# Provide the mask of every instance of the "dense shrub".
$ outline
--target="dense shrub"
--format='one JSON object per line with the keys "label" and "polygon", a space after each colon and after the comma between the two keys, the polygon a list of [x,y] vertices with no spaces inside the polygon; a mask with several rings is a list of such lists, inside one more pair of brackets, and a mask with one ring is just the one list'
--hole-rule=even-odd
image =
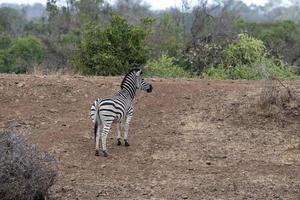
{"label": "dense shrub", "polygon": [[118,75],[126,73],[129,69],[146,63],[147,59],[148,49],[145,40],[149,32],[148,29],[153,20],[146,18],[138,25],[129,25],[126,19],[119,16],[114,15],[109,26],[104,29],[99,26],[90,26],[83,38],[79,46],[79,51],[74,60],[77,70],[78,70],[85,74],[108,75]]}
{"label": "dense shrub", "polygon": [[223,56],[222,63],[216,66],[210,67],[203,71],[202,76],[206,78],[221,79],[253,79],[251,80],[260,79],[268,79],[271,77],[275,77],[281,79],[290,79],[295,75],[291,67],[286,65],[280,60],[268,56],[266,49],[262,41],[244,34],[241,34],[238,41],[230,44],[223,51]]}
{"label": "dense shrub", "polygon": [[7,34],[8,33],[3,32],[1,33],[0,34],[0,73],[7,73],[9,72],[12,65],[14,61],[13,56],[10,54],[9,49],[11,45],[12,41],[11,37]]}
{"label": "dense shrub", "polygon": [[150,60],[147,64],[147,66],[145,72],[146,76],[168,77],[186,77],[190,75],[184,70],[184,69],[179,66],[175,64],[175,58],[171,57],[167,57],[169,56],[163,54],[158,60]]}
{"label": "dense shrub", "polygon": [[184,49],[184,45],[183,32],[174,19],[171,14],[167,13],[163,13],[157,21],[156,19],[156,23],[154,26],[150,35],[149,34],[148,44],[151,48],[151,52],[150,53],[152,58],[158,58],[162,55],[160,54],[165,54],[169,56],[175,57],[179,56],[180,51],[178,50]]}
{"label": "dense shrub", "polygon": [[223,61],[224,65],[228,66],[232,66],[234,67],[242,65],[250,65],[254,63],[259,63],[265,56],[265,47],[262,41],[255,38],[251,37],[246,34],[241,34],[240,33],[239,38],[240,39],[235,42],[231,43],[224,49],[223,54]]}
{"label": "dense shrub", "polygon": [[10,52],[13,56],[15,60],[14,61],[13,69],[9,70],[12,72],[20,73],[24,73],[30,71],[34,65],[40,63],[42,60],[45,54],[45,48],[43,44],[42,44],[40,40],[33,36],[29,36],[27,37],[22,37],[18,38],[14,41],[13,42],[10,49]]}
{"label": "dense shrub", "polygon": [[25,37],[20,37],[14,40],[10,36],[3,32],[0,36],[0,73],[24,73],[30,71],[34,65],[39,64],[42,60],[45,54],[45,48],[41,41],[35,37],[31,36]]}
{"label": "dense shrub", "polygon": [[300,71],[300,61],[299,57],[300,53],[300,27],[298,23],[291,21],[277,21],[272,23],[268,22],[262,23],[252,22],[244,20],[238,20],[237,23],[237,27],[241,30],[245,31],[249,34],[263,41],[267,48],[269,49],[271,54],[275,57],[280,58],[291,65],[298,66],[298,74]]}
{"label": "dense shrub", "polygon": [[202,72],[208,66],[213,65],[217,65],[221,62],[222,56],[221,58],[223,47],[223,46],[218,44],[202,42],[199,42],[198,44],[193,47],[188,49],[188,53],[187,51],[186,53],[189,63],[189,70],[198,73],[198,74]]}
{"label": "dense shrub", "polygon": [[0,73],[7,73],[11,72],[11,68],[12,68],[14,62],[14,58],[13,57],[10,53],[8,49],[0,49]]}
{"label": "dense shrub", "polygon": [[1,32],[0,35],[0,49],[6,49],[10,47],[12,40],[10,36],[8,36],[10,35],[4,32]]}
{"label": "dense shrub", "polygon": [[56,167],[55,160],[48,154],[38,150],[35,145],[30,144],[20,136],[16,135],[13,131],[6,130],[4,131],[0,131],[0,194],[1,200],[16,200],[20,199],[29,200],[43,200],[47,195],[48,188],[53,184],[56,173]]}

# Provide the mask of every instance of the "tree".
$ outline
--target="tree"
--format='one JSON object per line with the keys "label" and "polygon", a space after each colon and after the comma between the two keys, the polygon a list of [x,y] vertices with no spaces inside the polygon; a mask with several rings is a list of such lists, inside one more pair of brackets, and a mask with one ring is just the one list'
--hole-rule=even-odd
{"label": "tree", "polygon": [[150,16],[151,14],[150,9],[150,5],[149,5],[145,3],[141,0],[116,0],[116,1],[113,7],[116,13],[117,13],[127,19],[129,24],[135,24],[139,22],[143,17]]}
{"label": "tree", "polygon": [[0,8],[0,30],[4,31],[12,35],[13,36],[18,36],[22,34],[23,32],[24,27],[26,23],[25,17],[19,12],[16,10],[12,8],[7,7],[4,7]]}
{"label": "tree", "polygon": [[84,36],[79,46],[79,50],[73,62],[78,70],[85,74],[108,75],[118,75],[126,73],[131,68],[139,66],[147,62],[148,48],[145,41],[149,31],[149,27],[152,23],[152,20],[148,18],[143,19],[138,25],[129,25],[125,18],[113,14],[110,25],[104,29],[98,26],[90,26],[87,30],[87,32]]}
{"label": "tree", "polygon": [[36,64],[40,63],[42,60],[45,54],[45,48],[41,42],[40,40],[33,36],[30,36],[26,37],[21,37],[16,39],[12,44],[9,50],[10,54],[13,56],[14,60],[14,68],[9,70],[18,73],[22,73],[27,72]]}
{"label": "tree", "polygon": [[149,45],[151,48],[151,56],[157,58],[158,58],[163,54],[167,54],[167,55],[172,57],[177,56],[178,52],[184,48],[184,43],[183,32],[179,24],[176,24],[171,14],[167,13],[164,13],[161,17],[156,20],[157,22],[153,29],[153,30],[149,38]]}

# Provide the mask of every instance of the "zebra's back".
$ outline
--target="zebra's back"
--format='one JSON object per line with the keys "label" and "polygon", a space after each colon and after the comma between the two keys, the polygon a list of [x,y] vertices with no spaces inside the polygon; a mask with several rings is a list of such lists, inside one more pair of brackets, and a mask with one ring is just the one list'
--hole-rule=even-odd
{"label": "zebra's back", "polygon": [[132,109],[131,101],[130,101],[123,95],[119,93],[116,93],[118,94],[110,98],[106,98],[100,99],[101,98],[96,99],[92,105],[91,110],[91,117],[94,124],[95,122],[96,116],[96,112],[98,111],[101,117],[105,119],[107,121],[121,121],[125,117],[127,113],[131,111]]}

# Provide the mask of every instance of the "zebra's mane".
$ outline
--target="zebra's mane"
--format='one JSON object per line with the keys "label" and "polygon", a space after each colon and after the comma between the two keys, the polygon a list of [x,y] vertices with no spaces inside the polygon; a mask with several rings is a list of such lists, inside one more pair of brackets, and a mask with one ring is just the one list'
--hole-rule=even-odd
{"label": "zebra's mane", "polygon": [[132,73],[135,73],[141,69],[135,68],[133,69],[131,69],[125,76],[122,81],[121,85],[121,89],[124,89],[124,83],[131,74],[132,76]]}

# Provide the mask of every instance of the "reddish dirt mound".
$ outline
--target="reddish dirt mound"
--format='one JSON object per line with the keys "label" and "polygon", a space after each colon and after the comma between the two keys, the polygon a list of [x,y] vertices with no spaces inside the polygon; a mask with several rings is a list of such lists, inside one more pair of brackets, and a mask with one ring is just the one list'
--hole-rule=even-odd
{"label": "reddish dirt mound", "polygon": [[[256,95],[263,84],[259,81],[217,81],[162,79],[148,79],[154,86],[154,92],[149,94],[140,92],[135,101],[135,111],[129,134],[130,147],[117,146],[115,126],[111,131],[109,137],[109,158],[94,156],[94,146],[91,121],[89,117],[89,109],[95,98],[114,94],[119,88],[121,78],[55,76],[0,75],[0,127],[16,128],[33,142],[56,157],[59,162],[59,176],[55,185],[50,190],[50,199],[190,199],[300,199],[300,115],[295,115],[283,124],[258,116],[254,120],[253,113],[247,117],[247,112],[239,113],[235,105],[243,104]],[[300,82],[290,82],[295,88],[299,88]]]}

